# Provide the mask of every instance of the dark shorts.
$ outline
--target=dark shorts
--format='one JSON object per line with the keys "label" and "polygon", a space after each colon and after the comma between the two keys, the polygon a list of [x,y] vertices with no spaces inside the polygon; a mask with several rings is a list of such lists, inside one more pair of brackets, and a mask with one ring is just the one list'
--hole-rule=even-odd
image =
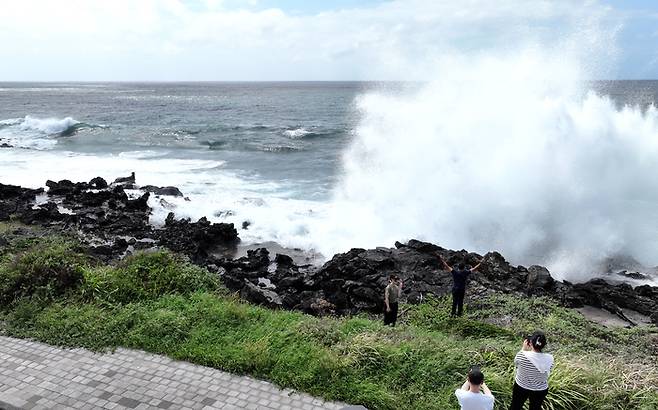
{"label": "dark shorts", "polygon": [[386,312],[386,307],[384,306],[385,311],[384,314],[384,324],[387,325],[395,326],[396,320],[397,320],[398,310],[398,303],[390,303],[390,312]]}

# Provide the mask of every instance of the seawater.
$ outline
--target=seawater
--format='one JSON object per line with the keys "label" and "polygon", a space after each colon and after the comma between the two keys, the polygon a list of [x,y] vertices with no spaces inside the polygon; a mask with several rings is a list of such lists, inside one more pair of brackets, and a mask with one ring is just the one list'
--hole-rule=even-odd
{"label": "seawater", "polygon": [[[658,81],[585,82],[565,96],[561,83],[529,90],[499,81],[469,81],[465,78],[447,77],[452,83],[381,83],[337,82],[295,83],[0,83],[0,141],[14,146],[0,149],[0,182],[33,187],[43,186],[47,179],[88,180],[98,175],[110,180],[136,171],[138,184],[177,185],[190,200],[151,197],[152,223],[161,224],[167,214],[235,223],[246,243],[272,241],[287,246],[322,252],[326,257],[354,246],[391,246],[394,241],[416,237],[454,248],[467,248],[482,252],[497,248],[518,263],[550,263],[566,277],[583,277],[573,266],[620,253],[629,254],[648,264],[658,263],[650,254],[658,243],[649,236],[658,220],[658,189],[652,181],[658,166],[658,122],[654,107],[658,94]],[[587,256],[574,265],[573,254],[563,257],[568,250]],[[558,169],[555,160],[567,165]]]}

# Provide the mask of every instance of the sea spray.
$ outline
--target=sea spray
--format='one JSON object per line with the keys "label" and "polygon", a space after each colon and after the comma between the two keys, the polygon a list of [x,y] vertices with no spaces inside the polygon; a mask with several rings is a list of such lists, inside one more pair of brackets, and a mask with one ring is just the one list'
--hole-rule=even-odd
{"label": "sea spray", "polygon": [[558,276],[581,281],[597,271],[597,263],[607,257],[623,254],[636,257],[646,264],[656,264],[655,250],[658,246],[658,178],[658,113],[653,105],[644,111],[637,107],[616,108],[612,101],[587,89],[580,66],[562,55],[548,55],[531,50],[501,56],[455,59],[437,66],[436,79],[414,92],[392,94],[383,92],[364,94],[357,102],[362,118],[354,140],[344,155],[344,176],[337,188],[328,223],[315,232],[323,237],[323,252],[328,254],[346,244],[367,247],[392,244],[396,239],[421,238],[451,248],[481,251],[498,250],[518,263],[546,263]]}

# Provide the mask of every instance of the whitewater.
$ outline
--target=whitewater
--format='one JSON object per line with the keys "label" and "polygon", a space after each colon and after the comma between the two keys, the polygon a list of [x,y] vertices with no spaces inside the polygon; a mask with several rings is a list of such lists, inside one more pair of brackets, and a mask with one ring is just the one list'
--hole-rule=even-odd
{"label": "whitewater", "polygon": [[[497,249],[515,263],[547,265],[558,277],[579,281],[604,272],[600,262],[615,256],[632,256],[646,266],[656,265],[657,227],[658,114],[654,105],[658,83],[595,83],[584,81],[578,69],[532,51],[437,65],[438,79],[420,84],[344,83],[330,84],[173,85],[67,84],[59,94],[53,85],[3,86],[4,120],[0,121],[0,141],[13,147],[0,149],[0,182],[39,187],[48,179],[88,180],[98,175],[110,180],[136,171],[139,185],[177,185],[187,198],[151,197],[152,224],[161,224],[168,212],[195,219],[201,217],[235,224],[244,243],[276,242],[283,246],[321,253],[326,258],[353,247],[392,246],[395,241],[417,238],[455,249],[463,248],[482,253]],[[36,100],[40,109],[26,113],[18,102]],[[73,106],[73,111],[59,112],[62,96]]]}

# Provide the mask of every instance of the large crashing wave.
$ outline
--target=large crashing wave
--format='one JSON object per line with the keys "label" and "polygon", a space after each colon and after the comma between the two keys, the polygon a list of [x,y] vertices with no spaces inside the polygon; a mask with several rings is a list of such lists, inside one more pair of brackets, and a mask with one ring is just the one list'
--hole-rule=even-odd
{"label": "large crashing wave", "polygon": [[571,65],[561,56],[546,56],[533,50],[505,57],[469,59],[438,66],[436,80],[408,93],[370,93],[357,100],[362,117],[354,142],[344,155],[344,176],[337,189],[329,223],[320,228],[328,255],[348,242],[352,246],[390,245],[395,240],[417,237],[449,247],[481,251],[498,250],[518,263],[543,263],[563,277],[580,280],[597,271],[596,263],[607,257],[621,254],[634,256],[646,264],[657,264],[658,234],[658,111],[652,106],[645,110],[635,107],[616,108],[612,100],[587,90],[578,65]]}
{"label": "large crashing wave", "polygon": [[105,128],[105,126],[80,122],[70,117],[62,118],[47,118],[43,119],[37,118],[28,115],[23,118],[17,118],[0,120],[0,139],[8,141],[11,145],[22,148],[43,149],[51,148],[57,142],[50,137],[65,137],[74,135],[79,131],[86,128]]}

